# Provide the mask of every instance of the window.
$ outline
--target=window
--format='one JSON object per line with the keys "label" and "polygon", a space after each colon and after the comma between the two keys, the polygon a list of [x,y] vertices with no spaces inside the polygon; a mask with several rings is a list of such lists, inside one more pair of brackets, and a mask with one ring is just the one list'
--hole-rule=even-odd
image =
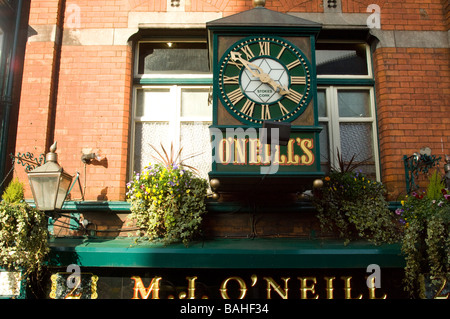
{"label": "window", "polygon": [[131,171],[140,171],[151,162],[155,163],[153,156],[158,156],[152,146],[161,151],[161,144],[168,153],[172,145],[175,153],[182,147],[181,159],[186,159],[185,163],[198,169],[202,177],[207,178],[208,173],[211,169],[211,152],[209,128],[212,121],[212,106],[209,102],[209,98],[212,88],[212,76],[209,70],[206,42],[186,41],[148,42],[138,42],[137,49],[133,101],[132,144]]}
{"label": "window", "polygon": [[316,53],[317,57],[318,89],[317,97],[318,101],[319,121],[323,128],[320,136],[321,150],[321,165],[323,171],[328,172],[333,168],[339,168],[338,152],[343,161],[348,164],[353,158],[353,163],[360,163],[358,169],[372,178],[380,179],[375,103],[374,92],[369,58],[370,54],[366,44],[328,44],[318,44]]}

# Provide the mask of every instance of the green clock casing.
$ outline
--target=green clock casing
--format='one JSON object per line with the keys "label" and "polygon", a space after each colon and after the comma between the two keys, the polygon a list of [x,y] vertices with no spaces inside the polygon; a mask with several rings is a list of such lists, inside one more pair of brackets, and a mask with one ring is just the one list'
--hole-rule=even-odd
{"label": "green clock casing", "polygon": [[228,111],[237,119],[248,124],[262,124],[264,120],[279,121],[291,121],[298,117],[305,110],[312,96],[312,90],[311,67],[309,61],[297,47],[288,41],[278,36],[251,36],[242,39],[233,44],[225,53],[220,60],[218,70],[218,82],[219,98]]}

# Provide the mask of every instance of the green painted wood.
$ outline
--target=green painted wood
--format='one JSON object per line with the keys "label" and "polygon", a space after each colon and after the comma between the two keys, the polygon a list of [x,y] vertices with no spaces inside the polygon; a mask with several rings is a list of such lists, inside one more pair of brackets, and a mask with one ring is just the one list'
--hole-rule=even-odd
{"label": "green painted wood", "polygon": [[55,238],[50,240],[51,254],[50,266],[61,266],[73,263],[83,267],[132,267],[165,268],[260,268],[357,268],[366,267],[371,264],[377,264],[381,267],[391,268],[404,267],[404,259],[401,255],[399,244],[376,246],[367,242],[354,242],[344,246],[343,241],[329,240],[311,240],[282,238],[270,239],[218,239],[195,242],[186,247],[182,244],[164,245],[160,243],[145,242],[136,244],[133,238]]}

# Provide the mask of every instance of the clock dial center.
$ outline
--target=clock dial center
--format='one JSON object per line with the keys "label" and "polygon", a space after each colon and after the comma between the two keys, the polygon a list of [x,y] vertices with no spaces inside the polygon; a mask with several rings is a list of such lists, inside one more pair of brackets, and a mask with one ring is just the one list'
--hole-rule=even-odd
{"label": "clock dial center", "polygon": [[251,61],[251,63],[248,67],[243,69],[240,76],[240,81],[243,91],[248,98],[254,102],[258,103],[271,104],[276,102],[281,99],[286,92],[289,85],[289,75],[285,67],[279,62],[274,59],[266,57],[262,57]]}

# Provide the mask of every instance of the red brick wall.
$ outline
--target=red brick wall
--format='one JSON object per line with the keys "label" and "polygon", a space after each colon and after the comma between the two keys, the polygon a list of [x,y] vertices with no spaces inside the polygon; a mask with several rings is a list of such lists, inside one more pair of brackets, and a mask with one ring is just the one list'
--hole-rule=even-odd
{"label": "red brick wall", "polygon": [[[405,195],[405,179],[403,161],[403,155],[410,156],[424,146],[430,147],[434,155],[443,157],[443,153],[450,154],[450,138],[448,133],[450,129],[450,74],[449,61],[450,49],[402,48],[382,48],[375,51],[374,57],[379,133],[379,138],[383,180],[391,194],[391,199],[395,199],[401,194]],[[441,164],[445,163],[442,158]]]}
{"label": "red brick wall", "polygon": [[[448,27],[449,6],[447,0],[407,0],[403,1],[383,0],[373,1],[375,0],[342,0],[342,13],[366,13],[367,7],[371,4],[376,4],[380,7],[381,19],[381,26],[383,30],[424,30],[447,31]],[[447,17],[447,23],[443,22],[445,14]],[[447,9],[442,9],[447,1]]]}
{"label": "red brick wall", "polygon": [[[131,48],[127,46],[67,46],[62,47],[58,97],[58,107],[56,116],[55,139],[60,142],[58,148],[62,151],[59,160],[67,171],[72,173],[81,172],[83,188],[86,177],[86,198],[104,200],[124,200],[127,168],[128,131],[130,115],[131,55]],[[101,161],[93,161],[86,166],[86,174],[81,157],[83,148],[91,148],[101,157]],[[78,186],[74,191],[74,197],[79,197]]]}
{"label": "red brick wall", "polygon": [[[124,200],[127,174],[132,68],[132,48],[124,43],[120,45],[86,45],[56,41],[52,39],[34,41],[32,36],[26,47],[16,147],[16,152],[32,152],[36,155],[47,152],[53,140],[58,141],[59,162],[71,175],[80,172],[82,187],[86,186],[86,200]],[[450,153],[449,122],[449,49],[417,48],[392,48],[384,47],[376,50],[373,56],[379,127],[382,177],[394,199],[405,190],[402,156],[411,154],[424,146],[430,146],[435,153],[442,153],[441,137],[444,143],[444,152]],[[64,31],[74,28],[73,9],[79,9],[79,29],[95,29],[128,28],[128,12],[164,12],[168,9],[166,0],[149,0],[100,1],[90,0],[66,2],[63,9],[60,0],[31,0],[29,26],[53,27],[57,26]],[[369,4],[376,3],[380,6],[382,30],[447,31],[450,24],[448,0],[407,0],[403,1],[385,0],[342,0],[342,13],[365,13]],[[252,8],[251,1],[229,0],[186,0],[186,12],[220,12],[225,16]],[[267,2],[266,8],[283,12],[323,12],[323,1],[280,0]],[[86,170],[81,160],[81,151],[84,147],[99,151],[103,161],[87,165]],[[19,167],[16,171],[22,181],[27,181],[23,170]],[[76,186],[73,191],[73,198],[79,198],[79,192]],[[64,10],[66,19],[61,19]],[[60,59],[60,65],[54,63]]]}

